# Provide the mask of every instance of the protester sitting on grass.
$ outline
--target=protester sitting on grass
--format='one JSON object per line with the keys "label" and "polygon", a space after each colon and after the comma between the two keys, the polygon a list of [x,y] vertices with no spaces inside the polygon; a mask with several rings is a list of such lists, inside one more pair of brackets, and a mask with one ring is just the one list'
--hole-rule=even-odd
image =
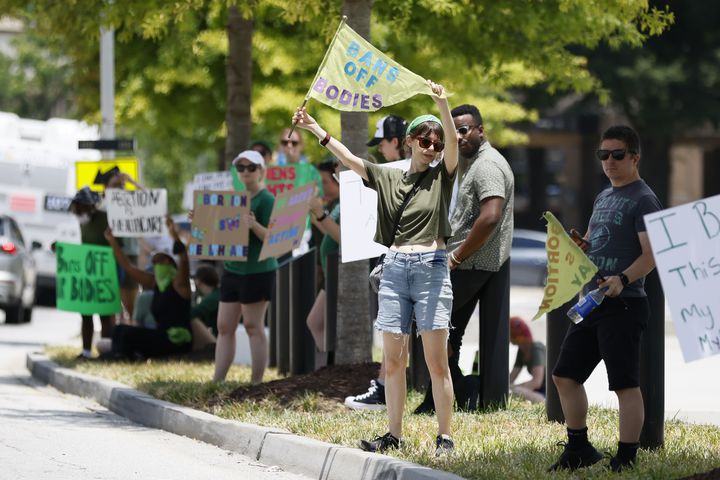
{"label": "protester sitting on grass", "polygon": [[215,356],[215,366],[214,381],[223,381],[234,359],[236,348],[236,330],[241,317],[249,339],[252,368],[251,382],[256,384],[262,381],[268,357],[268,343],[264,327],[265,314],[273,293],[275,282],[275,273],[278,266],[277,260],[271,257],[262,261],[258,260],[274,204],[274,197],[265,187],[264,181],[265,165],[262,155],[255,150],[246,150],[237,155],[232,164],[250,197],[250,213],[242,217],[249,231],[249,240],[247,262],[224,262],[225,271],[221,279],[220,300],[217,321],[218,333]]}
{"label": "protester sitting on grass", "polygon": [[219,277],[215,268],[209,265],[201,265],[194,274],[195,287],[201,298],[201,301],[192,307],[190,315],[193,334],[193,351],[198,351],[210,344],[215,344],[218,332],[217,327],[217,320],[220,297]]}
{"label": "protester sitting on grass", "polygon": [[[77,217],[80,226],[81,240],[82,244],[89,244],[107,246],[108,242],[103,235],[108,226],[107,213],[97,208],[100,201],[99,195],[86,186],[77,192],[73,198],[68,210]],[[81,331],[82,343],[82,351],[77,358],[92,358],[92,340],[94,332],[93,315],[82,315]],[[101,329],[101,338],[109,339],[112,333],[115,318],[114,315],[100,315]]]}
{"label": "protester sitting on grass", "polygon": [[[445,241],[451,234],[448,211],[458,160],[458,146],[455,128],[447,99],[443,97],[444,87],[428,81],[443,121],[432,115],[424,115],[416,118],[408,127],[405,142],[411,149],[411,165],[408,171],[383,167],[357,157],[343,144],[329,135],[301,106],[292,117],[299,128],[309,130],[347,167],[359,175],[369,187],[378,191],[377,227],[375,241],[389,246],[379,287],[379,313],[374,327],[383,332],[383,352],[386,365],[386,397],[390,431],[372,440],[361,440],[360,447],[364,450],[378,453],[401,444],[402,420],[406,397],[406,367],[408,355],[408,344],[413,312],[417,323],[417,330],[422,338],[426,362],[432,379],[438,423],[435,454],[441,456],[455,447],[450,436],[453,394],[447,354],[447,343],[452,305],[452,294]],[[395,228],[395,219],[406,197],[407,205]],[[444,152],[444,158],[434,167],[429,166]]]}
{"label": "protester sitting on grass", "polygon": [[120,266],[145,289],[153,289],[151,310],[157,324],[155,329],[124,325],[116,325],[111,341],[103,340],[97,344],[97,349],[103,354],[110,354],[114,357],[137,359],[166,356],[186,353],[191,350],[193,340],[190,325],[190,303],[191,293],[188,256],[184,244],[180,241],[173,221],[167,216],[167,228],[174,241],[173,252],[178,255],[178,260],[168,251],[159,251],[152,254],[153,273],[147,272],[131,264],[109,228],[104,233]]}
{"label": "protester sitting on grass", "polygon": [[[327,277],[327,255],[339,251],[340,235],[340,224],[339,183],[334,177],[337,162],[331,161],[322,163],[318,167],[322,178],[324,198],[314,197],[311,201],[311,221],[323,234],[319,249],[321,266],[326,279]],[[325,315],[326,295],[324,289],[320,289],[312,308],[307,317],[307,325],[314,339],[318,351],[326,351],[324,339],[325,333]]]}
{"label": "protester sitting on grass", "polygon": [[[534,403],[541,403],[545,401],[546,383],[546,347],[541,341],[533,342],[532,334],[527,324],[519,317],[511,317],[510,322],[510,339],[511,343],[518,346],[518,350],[514,366],[509,375],[510,392]],[[533,377],[529,381],[519,384],[514,383],[520,373],[523,365]]]}

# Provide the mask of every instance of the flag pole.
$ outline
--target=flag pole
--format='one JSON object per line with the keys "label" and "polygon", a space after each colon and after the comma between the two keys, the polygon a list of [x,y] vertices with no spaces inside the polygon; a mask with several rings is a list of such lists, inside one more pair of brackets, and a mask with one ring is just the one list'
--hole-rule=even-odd
{"label": "flag pole", "polygon": [[[348,18],[344,14],[331,42],[319,67],[301,106],[301,109],[305,107],[309,99],[310,92],[325,64],[337,38],[338,34]],[[287,138],[290,138],[298,122],[296,121],[292,123],[292,126],[288,134]]]}

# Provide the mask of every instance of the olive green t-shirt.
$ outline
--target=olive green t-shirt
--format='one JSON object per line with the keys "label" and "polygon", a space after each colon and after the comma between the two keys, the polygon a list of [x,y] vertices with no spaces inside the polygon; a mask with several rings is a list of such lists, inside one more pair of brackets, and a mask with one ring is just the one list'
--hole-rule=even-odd
{"label": "olive green t-shirt", "polygon": [[[224,263],[225,270],[235,273],[242,274],[247,274],[268,272],[277,269],[278,265],[277,259],[273,257],[268,258],[262,261],[258,261],[259,256],[263,243],[251,230],[249,233],[249,240],[247,261],[242,262],[234,261],[229,261]],[[251,198],[250,209],[255,215],[256,221],[263,226],[267,227],[271,216],[274,204],[274,197],[267,189],[263,189]]]}
{"label": "olive green t-shirt", "polygon": [[451,176],[447,171],[444,160],[433,167],[423,179],[417,192],[407,205],[400,220],[396,236],[393,239],[393,226],[398,211],[405,197],[412,189],[421,172],[410,174],[399,169],[380,166],[365,160],[364,163],[368,178],[364,184],[378,192],[377,225],[374,240],[383,245],[408,245],[431,242],[441,237],[447,240],[452,234],[448,213],[456,170]]}

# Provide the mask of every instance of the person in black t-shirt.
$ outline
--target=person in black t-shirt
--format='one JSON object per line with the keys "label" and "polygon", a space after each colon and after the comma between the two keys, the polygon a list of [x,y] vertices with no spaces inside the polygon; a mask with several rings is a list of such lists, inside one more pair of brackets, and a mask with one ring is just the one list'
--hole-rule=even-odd
{"label": "person in black t-shirt", "polygon": [[596,155],[612,185],[600,193],[595,201],[587,232],[584,237],[573,231],[577,243],[599,268],[595,279],[585,286],[585,292],[598,287],[605,290],[606,300],[580,323],[571,326],[562,344],[560,355],[553,371],[553,381],[557,387],[567,425],[568,441],[562,454],[551,470],[586,467],[600,461],[603,457],[588,440],[586,423],[588,402],[583,384],[601,360],[605,361],[610,387],[618,396],[620,419],[618,452],[609,462],[613,472],[629,468],[634,464],[644,417],[643,399],[639,386],[640,339],[649,317],[649,305],[644,289],[644,278],[655,266],[654,260],[643,216],[661,209],[659,200],[639,175],[640,141],[636,132],[628,126],[612,126],[604,132]]}

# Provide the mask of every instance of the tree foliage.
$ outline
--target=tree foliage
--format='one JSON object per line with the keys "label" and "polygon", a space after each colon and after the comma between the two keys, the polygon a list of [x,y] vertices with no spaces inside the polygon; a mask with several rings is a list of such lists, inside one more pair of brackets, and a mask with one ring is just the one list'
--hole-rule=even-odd
{"label": "tree foliage", "polygon": [[[72,67],[78,110],[86,119],[99,121],[97,57],[100,23],[116,27],[117,122],[120,131],[139,139],[147,184],[168,186],[172,202],[177,202],[182,183],[199,170],[215,170],[224,147],[226,95],[225,60],[228,52],[226,29],[228,4],[236,4],[244,17],[253,19],[252,137],[275,141],[280,130],[287,125],[292,111],[301,103],[339,20],[342,0],[256,0],[238,3],[227,0],[126,0],[109,3],[103,0],[0,0],[0,10],[24,19],[38,35],[45,35]],[[636,46],[667,28],[673,17],[666,9],[650,8],[645,0],[498,2],[491,0],[388,0],[374,3],[371,30],[373,44],[416,73],[443,83],[454,93],[450,104],[471,103],[479,105],[494,144],[523,143],[525,136],[511,128],[515,122],[536,120],[537,112],[525,109],[512,93],[518,88],[541,84],[551,93],[566,90],[607,95],[597,77],[589,72],[586,58],[576,53],[581,46],[592,50],[602,44],[613,46]],[[410,117],[434,108],[430,98],[416,98],[369,116],[371,124],[388,112]],[[335,111],[312,104],[313,113],[336,135],[340,130],[340,115]],[[326,153],[308,141],[309,157],[319,159]]]}

